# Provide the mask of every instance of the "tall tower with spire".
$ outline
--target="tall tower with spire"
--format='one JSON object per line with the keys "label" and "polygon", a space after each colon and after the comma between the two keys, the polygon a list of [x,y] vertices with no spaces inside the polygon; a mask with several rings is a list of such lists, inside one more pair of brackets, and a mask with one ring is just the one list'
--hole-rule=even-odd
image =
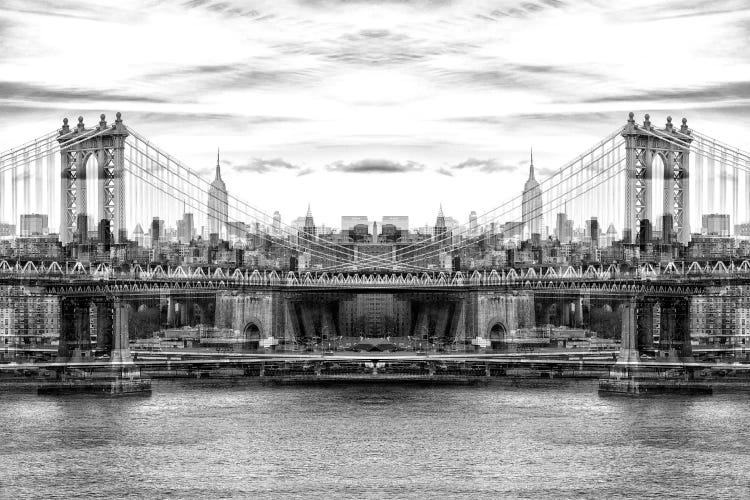
{"label": "tall tower with spire", "polygon": [[218,234],[220,238],[225,239],[228,220],[228,195],[225,182],[221,179],[219,150],[217,148],[216,176],[209,189],[208,194],[208,200],[207,209],[209,234]]}
{"label": "tall tower with spire", "polygon": [[533,152],[533,148],[530,153],[530,164],[529,177],[524,186],[522,201],[522,221],[524,226],[524,230],[530,238],[532,234],[541,234],[543,225],[543,215],[542,192],[541,188],[534,175]]}
{"label": "tall tower with spire", "polygon": [[307,234],[313,236],[317,233],[312,214],[310,204],[308,204],[308,207],[303,230]]}
{"label": "tall tower with spire", "polygon": [[443,238],[447,230],[445,218],[441,203],[439,210],[433,232],[433,235],[436,240]]}

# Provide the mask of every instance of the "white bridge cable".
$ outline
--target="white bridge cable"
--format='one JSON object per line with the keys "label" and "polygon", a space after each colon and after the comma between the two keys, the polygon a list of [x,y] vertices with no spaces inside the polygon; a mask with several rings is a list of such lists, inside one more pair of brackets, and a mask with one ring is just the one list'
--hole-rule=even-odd
{"label": "white bridge cable", "polygon": [[[549,177],[540,183],[540,187],[557,176],[561,176],[567,170],[571,168],[581,161],[593,151],[604,146],[618,136],[623,128],[619,127],[591,149],[573,160],[559,169]],[[174,163],[188,174],[193,176],[200,182],[210,186],[205,180],[193,172],[191,169],[169,155],[161,151],[135,131],[129,128],[133,137],[137,139],[156,151]],[[244,205],[246,209],[256,212],[271,221],[273,217],[260,210],[233,196],[233,200],[240,204]],[[483,214],[479,217],[485,217],[520,197],[517,197]],[[371,262],[381,262],[391,265],[385,259],[381,259],[380,256],[369,256]],[[402,252],[411,247],[416,247],[423,246],[426,242],[416,242],[401,249]],[[331,242],[325,242],[331,246],[338,246],[348,252],[345,248],[338,244]]]}
{"label": "white bridge cable", "polygon": [[21,145],[17,146],[5,151],[0,152],[0,161],[5,158],[15,156],[21,152],[33,148],[38,144],[48,142],[55,139],[59,135],[59,131],[55,130],[47,134],[31,140]]}
{"label": "white bridge cable", "polygon": [[[575,176],[583,172],[589,174],[595,169],[589,168],[601,160],[607,157],[610,153],[618,151],[625,143],[622,138],[616,140],[616,134],[612,134],[596,148],[601,148],[601,145],[614,140],[612,146],[602,152],[596,149],[578,157],[575,161],[577,163],[590,154],[597,152],[600,154],[573,172],[568,174],[568,178],[561,179],[546,188],[548,192],[571,182],[570,177]],[[413,255],[417,252],[423,251],[424,247],[440,245],[445,242],[449,242],[455,238],[464,236],[471,231],[471,226],[463,225],[461,230],[454,232],[446,231],[445,235],[440,238],[434,239],[409,245],[397,251],[397,258],[404,259]],[[493,217],[483,219],[483,226],[503,218],[523,206],[523,195],[518,195],[492,210],[482,215],[484,218],[487,214],[494,213]],[[549,181],[572,165],[571,163],[543,181],[540,185]],[[530,202],[540,197],[544,200],[544,190],[540,195],[536,195],[530,198]],[[589,180],[584,180],[577,184],[574,190],[582,187]],[[549,211],[544,211],[540,214],[534,213],[534,217],[547,214]],[[613,164],[619,164],[619,160]],[[502,208],[501,212],[495,213]],[[424,258],[419,256],[413,258]],[[517,225],[512,228],[517,229]],[[451,246],[446,243],[446,247]],[[555,200],[561,197],[557,196]]]}
{"label": "white bridge cable", "polygon": [[[203,207],[205,205],[200,201],[189,196],[185,199],[179,198],[175,195],[175,186],[168,184],[162,180],[157,178],[158,182],[162,183],[165,187],[162,187],[142,176],[130,168],[126,168],[127,171],[136,178],[148,184],[157,190],[178,201],[183,202],[192,209],[196,210],[200,213],[208,213]],[[145,173],[150,175],[149,171],[128,158],[126,158],[126,162]],[[291,250],[296,250],[293,246],[282,243],[281,245]],[[178,189],[177,190],[181,194],[187,194]],[[330,256],[324,255],[325,258]]]}
{"label": "white bridge cable", "polygon": [[26,156],[18,157],[10,163],[0,163],[0,172],[5,172],[11,169],[19,167],[39,159],[49,156],[58,152],[62,149],[70,148],[86,140],[94,138],[106,132],[106,130],[91,130],[83,135],[74,137],[62,144],[57,141],[46,143],[46,149],[42,150],[38,150],[33,154],[27,157]]}
{"label": "white bridge cable", "polygon": [[[125,160],[132,166],[152,177],[159,183],[163,185],[163,187],[141,175],[129,168],[127,169],[130,174],[146,183],[170,197],[178,201],[182,202],[201,213],[207,213],[204,203],[178,187],[154,176],[152,171],[140,165],[126,156]],[[311,249],[307,252],[313,256],[328,260],[336,259],[329,254],[318,250]],[[274,242],[285,248],[294,251],[298,251],[298,247],[286,243],[281,239],[276,239]],[[331,266],[331,268],[338,268],[349,264],[350,255],[337,258],[341,265],[335,266]],[[184,195],[186,198],[181,198],[177,195]]]}
{"label": "white bridge cable", "polygon": [[[563,206],[570,201],[590,193],[593,189],[614,178],[625,171],[625,168],[621,168],[595,184],[588,186],[582,185],[576,188],[575,192],[564,192],[547,202],[559,202],[552,206],[545,205],[545,207],[541,214],[546,215]],[[626,158],[622,158],[599,172],[593,177],[585,182],[589,183],[603,174],[622,164]],[[457,251],[467,246],[473,245],[476,242],[468,240],[457,246],[450,251]],[[431,255],[423,256],[418,256],[414,258],[434,258],[436,250]]]}
{"label": "white bridge cable", "polygon": [[[543,216],[549,214],[569,202],[588,194],[595,188],[603,184],[603,181],[587,187],[584,183],[580,185],[572,192],[563,192],[548,201],[544,209],[537,214]],[[418,259],[431,259],[442,253],[448,253],[460,251],[461,249],[475,244],[477,242],[473,239],[468,239],[459,244],[454,244],[445,248],[430,250],[424,254],[413,256],[412,261]],[[603,169],[590,179],[587,180],[586,183],[594,181],[596,178],[609,171],[621,164],[626,159],[622,158],[605,169]],[[607,181],[615,177],[625,170],[621,169],[603,180]],[[549,203],[556,202],[561,199],[559,203],[551,205]],[[516,224],[512,229],[518,229]]]}
{"label": "white bridge cable", "polygon": [[[211,184],[183,165],[174,163],[175,167],[182,168],[189,176],[181,176],[177,173],[172,171],[169,165],[164,165],[158,158],[154,158],[149,152],[138,147],[138,145],[126,140],[131,149],[139,153],[153,162],[158,166],[185,183],[186,182],[194,188],[210,196],[210,190],[206,189]],[[303,231],[298,231],[287,224],[283,224],[282,231],[292,238],[296,238],[312,245],[317,245],[335,251],[339,261],[350,263],[353,256],[353,252],[338,244],[321,239],[317,236],[309,235]],[[254,212],[259,213],[272,220],[272,217],[267,215],[243,202],[235,197],[231,197],[238,201],[238,206],[231,207],[249,218],[266,222],[266,220],[258,217],[252,213],[247,211],[242,207],[246,207]],[[318,257],[333,258],[329,253],[319,253]],[[185,191],[180,190],[183,195],[195,198],[195,196]],[[390,262],[384,258],[380,262],[390,265]],[[159,151],[151,147],[154,153],[158,154]],[[191,177],[196,180],[190,180]]]}
{"label": "white bridge cable", "polygon": [[[192,201],[191,208],[196,208],[200,213],[207,214],[206,205],[203,201],[187,191],[179,188],[173,184],[167,184],[167,181],[154,174],[159,169],[149,169],[141,166],[129,158],[126,157],[127,161],[146,172],[159,181],[166,184],[174,191],[175,189]],[[299,233],[288,232],[289,236],[308,241],[319,246],[323,246],[323,244],[314,241],[311,235],[307,235],[303,232]],[[319,251],[314,251],[310,254],[324,259],[330,259],[334,258],[330,254]],[[186,199],[176,197],[174,193],[158,188],[166,194],[178,201],[185,202]],[[131,149],[140,153],[153,161],[156,161],[134,145],[129,144]],[[350,252],[343,257],[337,257],[342,263],[349,262],[352,256]],[[201,186],[195,186],[195,184],[188,181],[191,186],[201,189]],[[293,250],[298,250],[292,246],[282,245]],[[250,217],[254,217],[250,214],[244,214]],[[226,223],[231,226],[235,223]],[[147,178],[142,180],[148,182]],[[205,192],[204,188],[201,192]],[[285,228],[283,232],[287,232]]]}
{"label": "white bridge cable", "polygon": [[[132,136],[148,148],[146,152],[130,141],[126,141],[130,147],[160,166],[170,174],[175,176],[182,181],[188,183],[200,193],[206,193],[210,196],[209,188],[211,184],[189,168],[173,159],[171,161],[175,167],[183,170],[186,176],[172,171],[170,167],[151,155],[148,149],[158,156],[160,154],[166,158],[171,158],[138,136]],[[282,222],[283,232],[292,238],[296,238],[312,245],[324,246],[328,250],[334,250],[338,256],[345,256],[340,261],[352,263],[353,251],[337,243],[323,239],[316,235],[310,235],[302,231],[298,231],[291,226]],[[234,201],[233,205],[228,204],[227,209],[231,208],[253,220],[267,224],[274,221],[271,216],[253,207],[232,195],[228,195],[228,201]],[[390,261],[385,257],[379,260],[383,265],[391,265]],[[249,212],[250,211],[261,214],[262,218]]]}
{"label": "white bridge cable", "polygon": [[[691,140],[682,140],[671,135],[667,135],[662,131],[641,129],[647,133],[664,141],[683,149],[694,152],[696,157],[700,157],[715,161],[724,166],[730,166],[734,168],[735,172],[741,171],[747,175],[750,175],[750,165],[739,161],[739,157],[735,156],[730,157],[726,152],[735,152],[737,149],[730,146],[720,145],[718,155],[716,151],[716,145],[711,139],[711,144],[707,145],[704,141],[704,136],[699,134],[695,136],[676,131],[674,133]],[[711,172],[709,172],[709,178],[713,177]],[[737,217],[736,212],[733,216]]]}
{"label": "white bridge cable", "polygon": [[[609,152],[613,151],[624,144],[624,139],[618,136],[622,130],[621,126],[604,139],[588,150],[574,159],[570,161],[551,175],[539,183],[540,187],[549,190],[560,186],[561,184],[570,182],[570,177],[580,174],[586,168],[591,165],[591,162],[566,174],[568,178],[562,179],[562,175],[569,169],[584,161],[587,156],[602,149],[611,141],[617,139],[617,144],[607,150]],[[516,196],[496,207],[483,213],[477,217],[477,224],[486,225],[494,221],[507,214],[508,210],[503,211],[503,215],[494,215],[490,218],[487,217],[496,212],[521,199],[522,201],[523,194]],[[465,229],[450,235],[447,234],[438,240],[431,239],[427,242],[416,242],[399,250],[402,252],[414,247],[418,247],[428,244],[433,244],[443,242],[453,238],[453,234],[459,235],[463,235],[471,230],[470,222],[457,226]],[[559,180],[551,186],[544,186],[549,183],[558,176]],[[512,209],[517,209],[519,205],[512,205]],[[596,159],[602,159],[604,154]],[[532,200],[537,199],[534,196]]]}

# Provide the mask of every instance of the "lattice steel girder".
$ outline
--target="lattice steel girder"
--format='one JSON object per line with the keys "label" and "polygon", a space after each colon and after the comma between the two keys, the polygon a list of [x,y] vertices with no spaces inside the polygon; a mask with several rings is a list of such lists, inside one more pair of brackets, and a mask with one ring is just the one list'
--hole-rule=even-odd
{"label": "lattice steel girder", "polygon": [[108,126],[102,113],[99,124],[93,128],[85,128],[83,121],[83,117],[79,117],[77,127],[71,130],[67,118],[63,120],[63,127],[59,130],[58,140],[61,150],[61,210],[60,239],[64,244],[72,241],[78,215],[87,214],[85,177],[87,160],[93,156],[97,162],[96,170],[99,204],[96,215],[95,223],[102,219],[109,219],[116,242],[121,242],[125,230],[124,167],[124,151],[125,139],[129,134],[118,111],[115,123]]}
{"label": "lattice steel girder", "polygon": [[625,229],[630,231],[632,244],[646,236],[640,234],[642,222],[648,220],[653,224],[651,183],[654,157],[660,156],[664,164],[664,178],[663,209],[665,215],[671,215],[673,228],[678,241],[687,244],[690,238],[689,207],[689,146],[691,141],[690,132],[684,118],[679,131],[674,128],[668,116],[665,129],[655,129],[651,124],[649,114],[645,115],[643,126],[635,124],[633,113],[630,113],[628,121],[621,134],[626,139],[626,164],[627,176],[625,216]]}

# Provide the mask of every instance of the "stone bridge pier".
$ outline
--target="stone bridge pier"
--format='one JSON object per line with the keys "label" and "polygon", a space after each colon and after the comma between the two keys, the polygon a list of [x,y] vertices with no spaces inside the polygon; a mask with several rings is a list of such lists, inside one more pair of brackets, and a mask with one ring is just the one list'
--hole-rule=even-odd
{"label": "stone bridge pier", "polygon": [[81,297],[61,297],[61,317],[58,350],[58,359],[73,361],[85,361],[93,358],[98,354],[109,354],[113,361],[117,359],[122,361],[130,359],[128,325],[130,306],[117,297]]}
{"label": "stone bridge pier", "polygon": [[250,347],[322,343],[338,338],[402,338],[442,345],[473,345],[477,348],[503,348],[517,331],[535,326],[533,293],[526,291],[488,291],[466,290],[418,291],[406,289],[363,290],[294,290],[222,292],[217,295],[215,321],[216,328],[232,330]]}
{"label": "stone bridge pier", "polygon": [[692,349],[690,329],[690,297],[684,297],[644,297],[632,298],[622,308],[622,342],[619,360],[624,361],[638,362],[642,354],[652,355],[656,357],[676,360],[692,358]]}

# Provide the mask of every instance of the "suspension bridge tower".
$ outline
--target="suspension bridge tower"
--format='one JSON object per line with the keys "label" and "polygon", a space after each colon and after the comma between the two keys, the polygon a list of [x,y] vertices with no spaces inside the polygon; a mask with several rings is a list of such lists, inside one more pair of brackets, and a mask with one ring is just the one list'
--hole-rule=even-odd
{"label": "suspension bridge tower", "polygon": [[125,139],[129,135],[118,111],[114,125],[108,126],[102,113],[99,124],[94,128],[87,129],[83,122],[83,117],[79,117],[77,126],[71,130],[66,117],[57,137],[61,151],[61,205],[60,242],[71,243],[76,228],[78,215],[88,215],[86,196],[86,164],[92,156],[96,159],[96,171],[98,198],[98,207],[96,207],[96,225],[103,219],[110,221],[110,228],[118,244],[126,239],[125,201],[124,184],[124,153]]}
{"label": "suspension bridge tower", "polygon": [[690,240],[689,185],[689,150],[692,139],[690,130],[687,126],[687,121],[684,117],[679,131],[673,126],[671,117],[667,117],[667,122],[664,129],[654,129],[647,113],[642,126],[636,125],[632,111],[622,133],[626,143],[626,161],[625,234],[631,234],[631,243],[640,242],[645,221],[653,223],[652,196],[653,161],[657,156],[661,158],[664,168],[663,211],[665,223],[670,223],[678,241],[686,245]]}

